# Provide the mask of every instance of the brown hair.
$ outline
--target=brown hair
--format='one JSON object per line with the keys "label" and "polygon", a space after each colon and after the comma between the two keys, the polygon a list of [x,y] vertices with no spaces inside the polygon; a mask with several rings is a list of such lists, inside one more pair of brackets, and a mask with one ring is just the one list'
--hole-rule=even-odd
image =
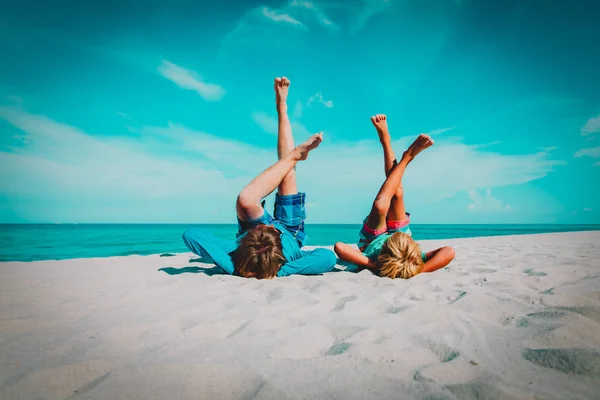
{"label": "brown hair", "polygon": [[380,276],[392,278],[399,278],[408,279],[420,273],[424,267],[424,262],[422,258],[421,251],[417,243],[407,234],[400,232],[395,232],[383,245],[377,263],[379,267]]}
{"label": "brown hair", "polygon": [[283,253],[280,235],[278,231],[271,227],[260,225],[251,229],[241,240],[240,244],[233,257],[235,272],[239,275],[245,277],[255,277],[258,279],[270,279],[276,277],[281,267],[286,261]]}

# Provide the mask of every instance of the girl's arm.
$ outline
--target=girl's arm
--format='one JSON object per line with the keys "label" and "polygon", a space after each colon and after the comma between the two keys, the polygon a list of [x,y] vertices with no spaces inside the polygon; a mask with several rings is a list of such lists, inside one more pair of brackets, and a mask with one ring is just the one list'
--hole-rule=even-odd
{"label": "girl's arm", "polygon": [[443,247],[436,250],[426,253],[426,260],[424,268],[421,272],[433,272],[446,266],[453,260],[455,256],[455,250],[451,247]]}
{"label": "girl's arm", "polygon": [[374,261],[365,256],[362,252],[344,243],[339,242],[334,245],[334,250],[338,257],[344,261],[355,264],[361,267],[372,269],[376,269],[377,267]]}

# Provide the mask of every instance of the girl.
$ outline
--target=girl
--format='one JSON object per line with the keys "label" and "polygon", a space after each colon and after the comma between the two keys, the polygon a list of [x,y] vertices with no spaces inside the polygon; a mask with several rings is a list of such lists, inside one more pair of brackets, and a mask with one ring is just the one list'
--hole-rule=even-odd
{"label": "girl", "polygon": [[340,242],[336,243],[334,250],[340,259],[377,271],[382,276],[393,278],[410,278],[422,272],[431,272],[444,267],[452,261],[455,255],[454,250],[450,247],[445,247],[426,253],[422,253],[418,245],[411,237],[411,232],[409,228],[410,214],[406,212],[403,200],[402,178],[407,166],[420,152],[433,145],[434,141],[427,135],[421,134],[405,152],[398,164],[391,143],[391,138],[388,131],[386,115],[380,114],[370,118],[377,131],[384,151],[384,167],[387,178],[378,193],[373,203],[371,212],[363,222],[363,226],[359,234],[358,250],[346,244]]}

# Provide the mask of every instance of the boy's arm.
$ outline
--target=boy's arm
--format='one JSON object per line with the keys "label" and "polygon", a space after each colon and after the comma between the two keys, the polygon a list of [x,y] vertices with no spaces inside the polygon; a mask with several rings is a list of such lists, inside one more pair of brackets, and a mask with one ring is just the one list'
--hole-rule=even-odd
{"label": "boy's arm", "polygon": [[455,256],[455,250],[451,247],[443,247],[436,250],[426,253],[425,264],[424,268],[421,272],[433,272],[446,266],[453,260]]}
{"label": "boy's arm", "polygon": [[308,275],[317,275],[329,272],[334,268],[337,262],[335,255],[331,250],[320,248],[309,251],[302,251],[302,257],[298,258],[283,265],[279,271],[278,276],[286,276],[295,274]]}
{"label": "boy's arm", "polygon": [[375,269],[377,268],[376,263],[370,259],[358,250],[346,244],[342,243],[336,243],[335,247],[335,251],[339,258],[345,261],[359,266],[364,268]]}
{"label": "boy's arm", "polygon": [[217,238],[205,231],[199,228],[190,228],[184,232],[183,237],[184,242],[190,251],[213,262],[229,274],[234,274],[234,265],[230,253],[236,249],[236,243],[233,241],[228,241]]}

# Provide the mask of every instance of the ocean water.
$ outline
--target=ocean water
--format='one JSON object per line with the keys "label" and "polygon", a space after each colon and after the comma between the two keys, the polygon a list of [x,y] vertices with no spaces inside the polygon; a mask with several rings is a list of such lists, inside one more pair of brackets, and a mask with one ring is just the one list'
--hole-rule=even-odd
{"label": "ocean water", "polygon": [[[190,225],[170,224],[24,224],[18,225],[0,224],[0,261],[25,261],[117,256],[188,252],[181,239],[181,234]],[[415,224],[410,226],[416,240],[458,238],[591,230],[600,230],[600,225],[423,225]],[[360,225],[309,224],[306,228],[308,235],[308,245],[322,245],[329,246],[338,241],[356,243]],[[196,225],[212,232],[215,236],[226,239],[235,237],[236,225],[207,225]]]}

